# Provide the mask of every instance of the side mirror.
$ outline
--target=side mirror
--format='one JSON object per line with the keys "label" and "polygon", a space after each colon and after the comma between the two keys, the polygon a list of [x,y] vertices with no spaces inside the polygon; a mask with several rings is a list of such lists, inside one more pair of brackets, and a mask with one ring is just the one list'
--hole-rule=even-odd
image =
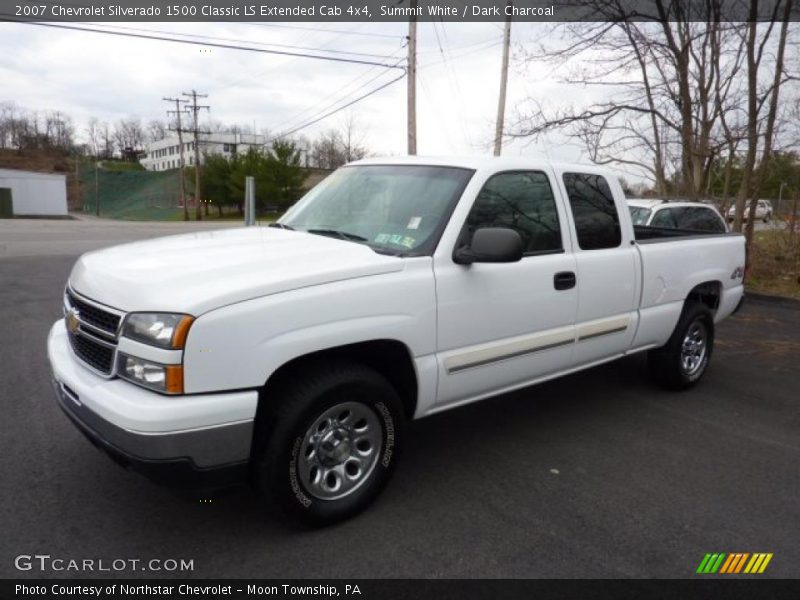
{"label": "side mirror", "polygon": [[507,228],[480,228],[474,232],[470,246],[457,249],[454,254],[453,259],[457,264],[469,265],[475,262],[494,263],[506,263],[519,261],[523,256],[523,245],[521,237],[517,231]]}

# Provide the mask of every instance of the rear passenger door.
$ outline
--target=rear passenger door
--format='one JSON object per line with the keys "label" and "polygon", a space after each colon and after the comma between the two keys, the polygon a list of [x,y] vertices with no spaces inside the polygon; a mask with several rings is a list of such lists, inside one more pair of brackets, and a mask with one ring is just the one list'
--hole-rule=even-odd
{"label": "rear passenger door", "polygon": [[575,365],[584,365],[624,353],[630,346],[636,328],[639,282],[638,254],[633,244],[632,230],[626,209],[623,215],[625,227],[621,224],[621,215],[610,186],[616,186],[618,197],[623,197],[618,183],[598,174],[563,171],[561,175],[561,183],[573,217],[572,222],[577,275],[578,302],[576,322],[577,341],[574,358]]}

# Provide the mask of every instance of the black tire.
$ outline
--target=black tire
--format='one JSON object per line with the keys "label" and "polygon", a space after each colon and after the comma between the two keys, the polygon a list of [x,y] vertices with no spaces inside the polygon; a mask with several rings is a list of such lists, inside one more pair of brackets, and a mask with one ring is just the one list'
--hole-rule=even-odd
{"label": "black tire", "polygon": [[[305,368],[291,381],[275,390],[277,397],[266,394],[263,401],[277,403],[270,417],[263,420],[256,435],[258,439],[254,476],[258,492],[265,498],[271,498],[295,521],[308,526],[324,526],[344,520],[358,514],[374,501],[387,484],[395,467],[404,424],[403,405],[396,391],[381,374],[370,368],[357,363],[328,361]],[[358,484],[353,484],[345,473],[333,474],[343,489],[349,485],[356,485],[344,497],[324,498],[315,494],[314,482],[306,482],[300,469],[307,475],[312,469],[303,454],[312,445],[312,454],[322,454],[321,446],[310,443],[307,433],[326,412],[343,405],[355,407],[354,415],[368,418],[373,432],[381,431],[380,444],[376,443],[369,470],[365,468]],[[352,421],[346,443],[356,461],[362,460],[357,454],[358,438]],[[340,424],[338,418],[326,419],[329,434],[345,431],[346,424]],[[324,481],[317,483],[316,493],[326,491]],[[346,468],[351,465],[341,461],[336,467]],[[319,473],[331,465],[317,467]],[[328,457],[330,462],[342,459]]]}
{"label": "black tire", "polygon": [[[666,345],[648,353],[648,365],[651,376],[662,387],[673,390],[683,390],[693,386],[701,379],[707,368],[713,351],[714,339],[714,326],[713,315],[709,308],[703,304],[695,301],[688,301],[670,338]],[[695,325],[703,331],[705,350],[700,358],[692,361],[693,352],[687,352],[687,362],[693,367],[688,369],[684,357],[683,348],[690,331],[694,331]]]}

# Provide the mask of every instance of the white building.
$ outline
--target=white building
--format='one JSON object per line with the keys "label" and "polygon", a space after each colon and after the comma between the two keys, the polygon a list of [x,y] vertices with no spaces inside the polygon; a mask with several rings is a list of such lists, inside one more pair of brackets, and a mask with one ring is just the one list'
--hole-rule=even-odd
{"label": "white building", "polygon": [[12,214],[18,216],[67,216],[66,176],[62,174],[43,173],[11,169],[0,169],[0,189],[10,189]]}
{"label": "white building", "polygon": [[[200,134],[199,138],[201,162],[202,165],[204,155],[217,154],[228,157],[246,153],[252,146],[260,150],[267,141],[264,135],[221,133],[210,134]],[[148,144],[143,157],[140,158],[140,163],[147,171],[163,171],[180,167],[180,146],[177,133],[173,134],[161,140]],[[193,134],[183,134],[183,157],[185,166],[193,166],[195,158]]]}

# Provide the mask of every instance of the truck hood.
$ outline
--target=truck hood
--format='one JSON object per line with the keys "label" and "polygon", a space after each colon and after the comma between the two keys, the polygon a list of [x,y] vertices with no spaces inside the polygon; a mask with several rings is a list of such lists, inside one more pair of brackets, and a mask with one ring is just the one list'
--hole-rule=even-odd
{"label": "truck hood", "polygon": [[84,254],[74,266],[70,278],[71,289],[88,298],[123,311],[148,311],[181,312],[197,315],[222,306],[276,293],[353,278],[382,274],[402,270],[404,261],[397,257],[378,254],[365,245],[338,239],[274,228],[250,227],[200,232],[126,244]]}

